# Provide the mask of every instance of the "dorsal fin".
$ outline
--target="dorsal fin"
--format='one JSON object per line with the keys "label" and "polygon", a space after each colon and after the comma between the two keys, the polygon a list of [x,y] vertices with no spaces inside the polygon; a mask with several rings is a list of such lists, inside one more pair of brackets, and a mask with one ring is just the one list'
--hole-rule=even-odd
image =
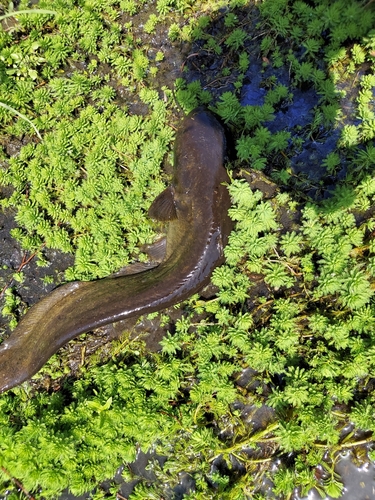
{"label": "dorsal fin", "polygon": [[177,218],[177,213],[173,193],[173,187],[169,186],[157,196],[151,205],[148,211],[149,216],[154,219],[160,221],[169,221]]}

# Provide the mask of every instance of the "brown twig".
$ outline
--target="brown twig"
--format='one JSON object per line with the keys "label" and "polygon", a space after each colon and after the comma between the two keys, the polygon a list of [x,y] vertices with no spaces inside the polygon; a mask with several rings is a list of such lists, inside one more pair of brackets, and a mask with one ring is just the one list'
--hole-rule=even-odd
{"label": "brown twig", "polygon": [[118,491],[116,495],[117,499],[122,500],[128,500],[128,498],[123,496],[122,496]]}
{"label": "brown twig", "polygon": [[22,492],[26,495],[29,500],[35,500],[35,499],[24,487],[20,481],[12,476],[7,469],[3,466],[1,466],[1,469],[10,479],[18,488],[22,490]]}
{"label": "brown twig", "polygon": [[201,51],[189,54],[186,58],[185,60],[180,67],[180,71],[182,72],[189,58],[195,57],[203,55],[203,53],[210,54],[213,52],[211,51],[206,49],[202,49]]}
{"label": "brown twig", "polygon": [[[43,249],[44,243],[38,250],[33,253],[28,257],[27,256],[27,252],[24,253],[20,264],[15,272],[17,273],[21,271],[37,254],[42,247]],[[0,292],[0,300],[4,295],[5,291],[10,287],[13,282],[13,278],[11,278],[8,283],[6,283]]]}

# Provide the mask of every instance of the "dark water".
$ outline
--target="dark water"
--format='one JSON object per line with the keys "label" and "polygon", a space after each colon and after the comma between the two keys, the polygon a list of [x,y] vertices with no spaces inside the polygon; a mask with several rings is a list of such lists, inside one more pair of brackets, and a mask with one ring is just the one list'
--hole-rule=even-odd
{"label": "dark water", "polygon": [[[339,454],[335,469],[344,485],[343,491],[340,500],[375,500],[375,467],[373,462],[367,462],[360,466],[354,465],[352,452],[348,451],[344,451]],[[315,489],[314,489],[309,492],[308,497],[302,497],[296,496],[291,500],[331,500],[332,497],[328,496],[323,499]]]}
{"label": "dark water", "polygon": [[[325,127],[321,125],[313,125],[315,112],[321,98],[312,87],[304,89],[292,87],[289,75],[288,69],[283,67],[276,70],[270,67],[265,72],[260,61],[256,61],[250,65],[247,73],[246,84],[242,87],[241,102],[242,106],[251,105],[260,105],[264,104],[267,91],[263,86],[266,79],[275,78],[273,85],[283,84],[291,91],[291,96],[282,104],[281,109],[276,110],[274,120],[264,124],[273,134],[282,131],[287,131],[291,133],[291,140],[298,138],[302,144],[290,157],[290,165],[292,172],[296,175],[304,174],[310,181],[317,182],[328,174],[322,166],[322,162],[328,154],[334,151],[344,122],[342,121],[334,127]],[[353,123],[354,117],[348,114],[344,123]],[[337,176],[341,177],[344,173],[340,172]]]}

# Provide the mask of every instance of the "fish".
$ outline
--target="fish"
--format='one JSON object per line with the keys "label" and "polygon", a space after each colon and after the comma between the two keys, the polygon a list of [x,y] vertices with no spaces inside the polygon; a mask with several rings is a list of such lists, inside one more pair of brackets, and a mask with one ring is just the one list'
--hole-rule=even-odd
{"label": "fish", "polygon": [[73,281],[58,287],[28,310],[12,333],[0,346],[0,392],[6,391],[31,378],[60,348],[79,335],[99,327],[125,319],[162,310],[184,301],[208,284],[213,270],[225,260],[223,251],[233,225],[228,214],[231,202],[228,190],[229,177],[225,167],[226,137],[223,127],[214,114],[204,107],[197,107],[185,117],[177,131],[174,147],[173,171],[171,184],[153,201],[148,212],[151,218],[166,224],[165,238],[155,245],[157,255],[163,254],[161,261],[136,271],[123,272],[93,281]]}

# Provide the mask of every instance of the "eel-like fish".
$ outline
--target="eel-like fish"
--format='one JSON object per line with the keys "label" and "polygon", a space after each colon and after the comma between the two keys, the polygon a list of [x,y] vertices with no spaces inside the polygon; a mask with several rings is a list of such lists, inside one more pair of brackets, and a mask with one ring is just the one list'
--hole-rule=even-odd
{"label": "eel-like fish", "polygon": [[177,133],[174,150],[174,171],[172,184],[155,199],[150,208],[149,215],[157,220],[168,221],[164,260],[154,267],[135,274],[124,273],[90,282],[71,282],[57,288],[38,303],[32,306],[9,337],[0,345],[0,392],[7,391],[33,376],[59,348],[78,335],[103,325],[134,316],[138,316],[167,308],[186,299],[207,284],[213,269],[223,261],[223,250],[232,226],[228,214],[230,199],[226,184],[229,180],[224,165],[226,143],[223,129],[213,114],[201,107],[191,112],[183,121]]}

